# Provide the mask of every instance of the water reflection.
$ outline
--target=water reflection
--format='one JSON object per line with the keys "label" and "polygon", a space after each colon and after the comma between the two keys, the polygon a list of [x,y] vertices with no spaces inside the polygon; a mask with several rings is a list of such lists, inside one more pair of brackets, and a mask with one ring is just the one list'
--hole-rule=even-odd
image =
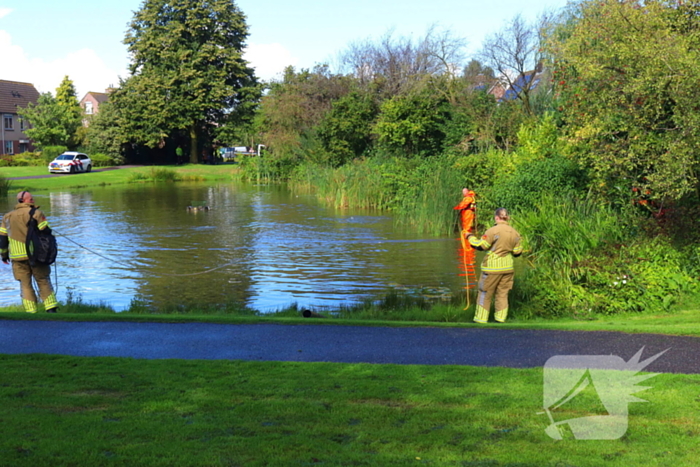
{"label": "water reflection", "polygon": [[[338,211],[321,206],[312,197],[292,196],[285,188],[236,184],[205,186],[198,184],[158,184],[96,189],[34,197],[59,235],[59,258],[55,269],[59,300],[65,300],[69,291],[89,302],[103,302],[118,310],[127,309],[133,297],[142,296],[154,305],[244,303],[261,311],[273,311],[295,302],[302,306],[333,307],[384,292],[392,286],[412,288],[440,287],[458,291],[461,285],[456,255],[457,241],[452,238],[427,238],[408,231],[395,230],[391,217],[363,211]],[[0,268],[0,305],[19,303],[19,288],[8,266]],[[197,204],[211,206],[209,211],[192,212],[185,208]],[[13,207],[9,198],[2,208],[4,213]]]}

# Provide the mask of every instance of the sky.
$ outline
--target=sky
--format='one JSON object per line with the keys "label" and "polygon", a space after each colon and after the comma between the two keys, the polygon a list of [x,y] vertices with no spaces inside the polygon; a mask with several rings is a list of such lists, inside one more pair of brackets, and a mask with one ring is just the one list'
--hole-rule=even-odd
{"label": "sky", "polygon": [[[256,75],[265,80],[278,79],[283,69],[290,65],[299,70],[323,63],[334,65],[339,54],[354,42],[379,39],[390,32],[396,37],[422,38],[431,26],[450,31],[467,42],[467,57],[475,57],[485,37],[498,31],[518,13],[528,20],[533,20],[542,12],[560,9],[566,5],[567,0],[436,0],[430,1],[402,0],[236,0],[236,4],[246,17],[249,30],[245,57],[256,70]],[[66,74],[74,82],[79,100],[89,91],[103,92],[108,87],[119,84],[119,79],[128,77],[128,54],[123,39],[134,13],[143,4],[141,0],[0,0],[0,79],[32,83],[38,92],[54,92]]]}

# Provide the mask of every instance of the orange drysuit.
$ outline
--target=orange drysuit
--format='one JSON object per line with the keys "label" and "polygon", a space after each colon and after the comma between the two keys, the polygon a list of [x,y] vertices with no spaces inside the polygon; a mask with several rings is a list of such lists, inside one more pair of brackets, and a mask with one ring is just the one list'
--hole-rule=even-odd
{"label": "orange drysuit", "polygon": [[475,214],[476,205],[475,200],[475,191],[465,189],[463,192],[464,196],[461,202],[452,209],[460,211],[462,236],[473,231],[473,225]]}

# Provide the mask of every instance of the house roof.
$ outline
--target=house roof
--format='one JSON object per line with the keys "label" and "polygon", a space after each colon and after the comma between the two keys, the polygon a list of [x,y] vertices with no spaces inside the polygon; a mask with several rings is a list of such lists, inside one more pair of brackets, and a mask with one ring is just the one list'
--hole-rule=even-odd
{"label": "house roof", "polygon": [[109,94],[108,93],[98,92],[89,92],[82,98],[81,103],[85,101],[88,96],[89,95],[93,95],[92,96],[97,102],[101,104],[108,100],[109,96]]}
{"label": "house roof", "polygon": [[5,80],[0,80],[0,112],[7,113],[17,113],[16,107],[26,107],[29,102],[36,104],[39,97],[39,93],[32,84]]}

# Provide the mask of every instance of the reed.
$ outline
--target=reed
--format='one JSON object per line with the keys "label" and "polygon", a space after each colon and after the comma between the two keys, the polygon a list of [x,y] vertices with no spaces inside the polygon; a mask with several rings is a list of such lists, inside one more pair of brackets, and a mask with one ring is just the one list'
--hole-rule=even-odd
{"label": "reed", "polygon": [[4,175],[0,175],[0,196],[4,197],[8,195],[12,189],[12,182],[5,177]]}
{"label": "reed", "polygon": [[129,175],[128,182],[160,182],[164,181],[169,182],[181,181],[183,178],[174,170],[166,168],[153,168],[147,172],[135,172]]}
{"label": "reed", "polygon": [[451,208],[458,203],[461,198],[461,189],[464,185],[464,181],[460,173],[453,168],[451,159],[428,159],[421,162],[417,168],[411,172],[408,182],[405,186],[404,193],[399,195],[399,202],[395,210],[397,223],[401,225],[409,225],[421,231],[437,235],[452,233],[454,229],[456,212]]}
{"label": "reed", "polygon": [[582,310],[590,310],[594,296],[590,291],[590,278],[599,273],[601,262],[615,263],[614,256],[630,235],[630,230],[623,227],[617,214],[609,207],[589,199],[579,199],[571,195],[559,197],[549,194],[541,197],[533,208],[523,210],[514,220],[514,226],[521,233],[528,267],[514,290],[513,299],[517,306],[530,309],[531,315],[554,316],[578,313]]}
{"label": "reed", "polygon": [[288,184],[293,191],[315,194],[318,198],[327,204],[339,208],[354,207],[358,208],[391,209],[392,195],[387,191],[385,176],[380,167],[369,161],[365,160],[355,162],[336,169],[312,164],[304,164],[296,168]]}

